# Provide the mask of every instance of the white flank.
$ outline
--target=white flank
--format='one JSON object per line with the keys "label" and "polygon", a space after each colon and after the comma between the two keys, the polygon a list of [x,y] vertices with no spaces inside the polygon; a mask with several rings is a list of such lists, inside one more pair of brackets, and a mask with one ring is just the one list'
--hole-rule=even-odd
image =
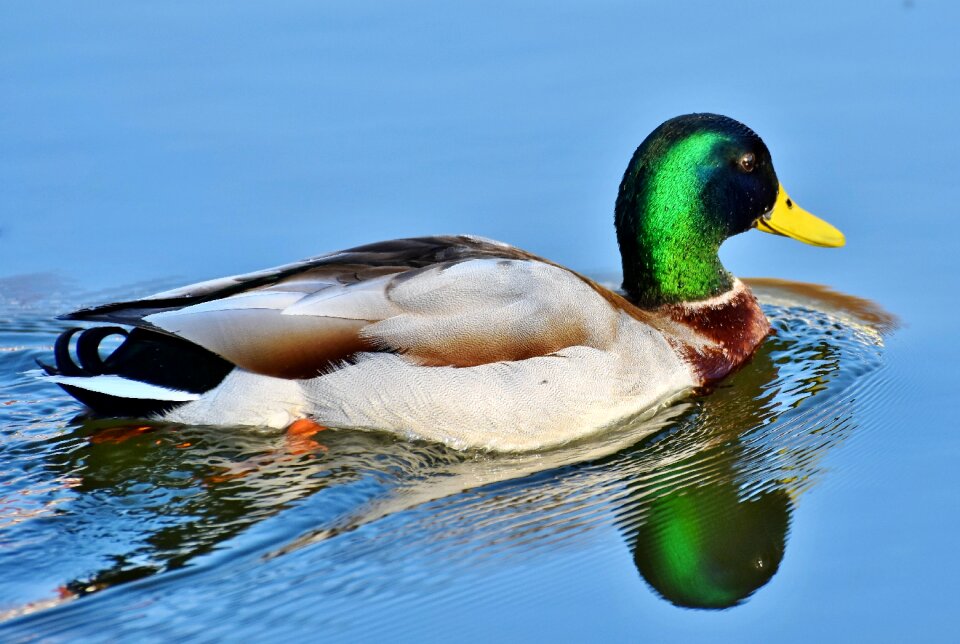
{"label": "white flank", "polygon": [[570,442],[603,429],[623,418],[654,408],[695,386],[696,381],[689,367],[674,351],[659,332],[620,313],[615,341],[605,351],[577,345],[546,356],[511,362],[499,362],[464,368],[419,366],[395,354],[360,354],[354,363],[314,379],[301,381],[309,417],[332,426],[385,430],[409,438],[441,442],[458,449],[475,448],[499,451],[535,450]]}
{"label": "white flank", "polygon": [[188,424],[205,424],[263,426],[282,428],[305,416],[305,403],[301,389],[300,381],[277,378],[255,374],[237,368],[230,372],[218,386],[204,394],[200,399],[177,408],[163,415],[164,420]]}

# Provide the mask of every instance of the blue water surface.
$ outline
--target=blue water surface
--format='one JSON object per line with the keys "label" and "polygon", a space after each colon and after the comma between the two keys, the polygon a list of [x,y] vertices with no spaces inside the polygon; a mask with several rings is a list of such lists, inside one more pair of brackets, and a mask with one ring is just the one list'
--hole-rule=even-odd
{"label": "blue water surface", "polygon": [[[306,634],[330,640],[593,641],[952,641],[959,561],[953,545],[960,523],[957,476],[955,299],[960,263],[955,234],[960,192],[956,114],[960,113],[960,6],[943,0],[784,4],[695,2],[353,3],[279,2],[3,3],[0,9],[0,506],[0,640],[279,638]],[[658,427],[646,443],[629,434],[532,463],[471,457],[344,431],[325,441],[326,452],[286,457],[282,435],[213,434],[201,428],[165,429],[123,442],[90,442],[95,429],[73,420],[79,408],[57,389],[24,376],[64,326],[51,318],[71,308],[276,264],[378,239],[448,232],[492,236],[600,277],[620,270],[611,209],[626,162],[645,134],[668,117],[695,111],[721,112],[745,122],[763,136],[790,196],[847,233],[848,247],[834,252],[752,232],[726,242],[721,257],[733,273],[816,283],[876,303],[870,308],[770,290],[764,302],[782,334],[752,371]],[[789,498],[789,531],[779,572],[744,603],[720,612],[679,607],[663,598],[638,571],[634,542],[668,495],[658,481],[671,472],[741,490],[745,498]]]}

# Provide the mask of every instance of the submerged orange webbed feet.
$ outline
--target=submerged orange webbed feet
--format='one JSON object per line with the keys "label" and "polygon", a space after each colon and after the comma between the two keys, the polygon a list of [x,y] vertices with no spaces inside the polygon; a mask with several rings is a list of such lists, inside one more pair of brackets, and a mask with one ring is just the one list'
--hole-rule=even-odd
{"label": "submerged orange webbed feet", "polygon": [[89,439],[91,443],[96,444],[108,443],[117,444],[122,443],[132,438],[156,429],[156,426],[145,425],[140,426],[125,426],[106,429],[91,436]]}
{"label": "submerged orange webbed feet", "polygon": [[287,452],[293,455],[298,455],[324,448],[321,444],[311,439],[311,437],[327,428],[309,419],[304,418],[295,421],[288,426],[286,430],[286,446]]}

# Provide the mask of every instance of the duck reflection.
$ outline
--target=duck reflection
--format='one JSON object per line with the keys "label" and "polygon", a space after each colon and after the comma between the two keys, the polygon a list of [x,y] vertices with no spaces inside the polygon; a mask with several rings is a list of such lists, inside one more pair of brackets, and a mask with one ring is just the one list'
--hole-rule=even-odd
{"label": "duck reflection", "polygon": [[[840,370],[851,350],[881,345],[881,334],[891,331],[897,322],[888,314],[868,301],[839,294],[819,286],[771,280],[755,280],[751,287],[768,301],[780,302],[782,314],[774,317],[774,334],[755,355],[753,361],[712,394],[701,399],[699,409],[654,445],[666,461],[650,476],[643,476],[621,513],[638,572],[657,593],[675,605],[688,608],[721,609],[738,605],[772,579],[783,560],[794,504],[816,473],[816,462],[853,430],[849,400],[829,386],[834,378],[850,378]],[[845,327],[836,316],[803,314],[797,307],[797,300],[817,303],[817,310],[847,319]],[[809,400],[814,413],[796,414],[803,400],[819,394],[822,399],[819,409]],[[838,330],[852,332],[852,344]],[[649,443],[642,448],[645,456],[655,447]],[[690,454],[674,461],[670,453]]]}
{"label": "duck reflection", "polygon": [[727,608],[738,604],[770,580],[777,571],[783,556],[792,505],[788,494],[782,490],[767,492],[748,500],[740,499],[735,488],[716,485],[670,493],[652,506],[649,522],[640,528],[634,543],[634,559],[640,573],[657,592],[676,605],[693,608]]}
{"label": "duck reflection", "polygon": [[[739,604],[774,577],[784,556],[793,503],[790,485],[769,471],[769,454],[750,451],[739,438],[771,420],[767,387],[777,381],[777,369],[773,357],[788,348],[774,337],[755,358],[752,364],[735,376],[733,383],[703,400],[697,417],[689,419],[689,428],[702,429],[697,438],[705,446],[692,455],[661,467],[636,490],[635,505],[642,507],[642,519],[635,526],[627,525],[633,532],[631,543],[634,561],[640,574],[660,595],[675,605],[692,608],[726,608]],[[678,431],[664,438],[658,449],[666,453],[690,450],[689,438]],[[819,357],[823,365],[838,364],[829,351]],[[820,374],[809,382],[808,393],[824,376]]]}
{"label": "duck reflection", "polygon": [[[71,523],[69,532],[99,538],[108,533],[111,538],[102,540],[105,548],[85,562],[76,554],[72,565],[94,569],[65,583],[59,592],[68,599],[163,571],[176,569],[213,550],[250,527],[290,507],[296,501],[326,488],[346,488],[370,469],[366,460],[374,454],[389,456],[392,439],[378,435],[340,436],[333,453],[320,441],[273,432],[146,424],[141,421],[92,420],[81,423],[71,436],[77,444],[76,448],[53,455],[51,465],[70,478],[74,500],[60,518]],[[103,560],[110,562],[105,567],[96,565]]]}
{"label": "duck reflection", "polygon": [[[446,572],[471,563],[471,553],[507,546],[526,553],[584,532],[599,520],[581,511],[600,500],[614,515],[641,576],[660,596],[678,606],[714,609],[735,606],[770,581],[783,561],[794,505],[819,474],[818,461],[853,430],[850,400],[864,363],[879,361],[883,332],[893,327],[891,318],[872,305],[831,293],[828,299],[794,285],[767,284],[759,289],[777,332],[742,370],[696,400],[624,424],[596,438],[545,453],[509,455],[465,454],[441,446],[402,442],[384,434],[330,429],[307,439],[240,429],[84,423],[52,449],[48,465],[59,478],[73,480],[72,500],[61,507],[58,550],[69,550],[76,539],[97,543],[93,551],[74,548],[68,580],[61,593],[69,598],[195,562],[204,554],[232,547],[232,540],[260,524],[269,524],[268,546],[256,555],[266,560],[321,543],[416,507],[430,519],[400,538],[395,530],[376,531],[381,560],[397,560],[398,571],[414,557],[427,557]],[[327,580],[336,577],[337,563],[315,547]],[[398,579],[382,573],[377,578],[394,585]]]}

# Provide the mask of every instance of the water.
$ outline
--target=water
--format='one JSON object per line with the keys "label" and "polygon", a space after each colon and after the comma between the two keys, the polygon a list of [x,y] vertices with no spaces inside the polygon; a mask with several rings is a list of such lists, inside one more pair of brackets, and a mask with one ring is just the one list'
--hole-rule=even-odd
{"label": "water", "polygon": [[[793,9],[759,3],[664,5],[636,3],[377,6],[156,4],[79,10],[67,3],[0,7],[0,479],[0,639],[245,638],[315,633],[329,639],[606,640],[950,640],[957,561],[951,543],[958,526],[953,320],[958,256],[951,238],[958,194],[954,115],[959,107],[955,6],[919,0],[856,8],[815,1]],[[698,109],[730,114],[763,135],[790,195],[846,232],[850,246],[833,253],[752,232],[727,242],[723,261],[736,273],[827,284],[834,293],[769,280],[756,286],[778,331],[744,370],[707,395],[595,440],[527,458],[469,454],[357,432],[324,432],[312,443],[290,443],[281,433],[180,427],[111,426],[83,421],[69,397],[24,375],[64,326],[52,317],[80,305],[143,294],[190,280],[254,269],[374,239],[442,232],[472,232],[506,240],[595,275],[617,270],[611,203],[625,162],[644,135],[664,118]],[[707,564],[684,568],[664,555],[663,539],[683,542]],[[677,606],[735,603],[724,611]]]}

